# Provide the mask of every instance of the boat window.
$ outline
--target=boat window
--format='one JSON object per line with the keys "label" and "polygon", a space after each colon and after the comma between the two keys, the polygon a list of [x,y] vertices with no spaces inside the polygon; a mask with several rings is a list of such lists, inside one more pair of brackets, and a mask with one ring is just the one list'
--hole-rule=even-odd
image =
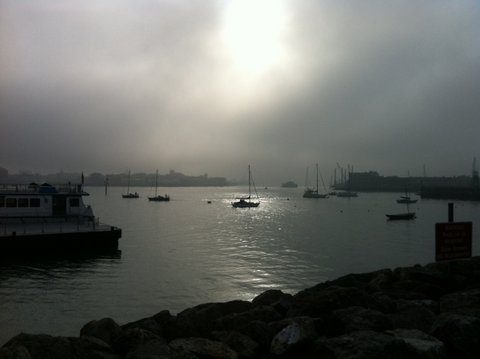
{"label": "boat window", "polygon": [[5,205],[5,198],[4,196],[0,196],[0,207],[4,207]]}
{"label": "boat window", "polygon": [[21,208],[28,207],[28,198],[18,198],[18,207],[23,207]]}
{"label": "boat window", "polygon": [[40,207],[40,198],[30,198],[30,207]]}
{"label": "boat window", "polygon": [[77,198],[71,198],[70,197],[69,202],[70,207],[79,207],[80,203],[79,199]]}
{"label": "boat window", "polygon": [[13,207],[17,207],[17,199],[15,198],[6,198],[6,207],[13,208]]}

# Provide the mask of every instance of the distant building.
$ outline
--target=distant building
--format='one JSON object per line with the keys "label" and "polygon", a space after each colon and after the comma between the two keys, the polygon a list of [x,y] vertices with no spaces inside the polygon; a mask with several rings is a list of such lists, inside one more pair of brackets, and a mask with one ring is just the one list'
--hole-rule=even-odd
{"label": "distant building", "polygon": [[470,176],[440,177],[409,177],[387,176],[381,176],[377,171],[370,171],[366,172],[353,172],[349,174],[349,178],[345,184],[336,185],[334,189],[345,190],[375,192],[402,192],[407,190],[411,192],[419,192],[421,188],[433,186],[438,187],[471,187],[472,179]]}
{"label": "distant building", "polygon": [[0,167],[0,178],[3,177],[8,177],[8,170],[2,167]]}

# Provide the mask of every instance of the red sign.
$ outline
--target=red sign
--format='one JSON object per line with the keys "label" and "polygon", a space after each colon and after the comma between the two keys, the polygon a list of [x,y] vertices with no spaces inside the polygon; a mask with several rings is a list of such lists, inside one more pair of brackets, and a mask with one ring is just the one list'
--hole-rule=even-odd
{"label": "red sign", "polygon": [[472,256],[472,222],[451,222],[449,223],[437,223],[435,228],[436,232],[436,261],[455,259],[468,258]]}

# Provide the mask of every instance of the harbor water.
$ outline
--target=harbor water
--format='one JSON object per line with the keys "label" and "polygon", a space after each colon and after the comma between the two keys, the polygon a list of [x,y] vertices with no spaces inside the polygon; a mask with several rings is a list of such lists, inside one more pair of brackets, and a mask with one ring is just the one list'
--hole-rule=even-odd
{"label": "harbor water", "polygon": [[[201,303],[239,299],[250,300],[267,289],[278,289],[292,294],[307,287],[352,272],[361,272],[434,262],[435,238],[435,222],[447,222],[447,200],[420,200],[409,208],[418,215],[414,221],[387,221],[384,214],[406,212],[405,206],[396,203],[399,193],[360,193],[358,198],[303,199],[302,189],[271,188],[258,191],[262,201],[258,208],[235,209],[230,205],[234,198],[249,190],[243,187],[205,188],[159,188],[159,194],[170,194],[171,202],[151,202],[146,199],[154,193],[151,188],[132,188],[142,196],[137,199],[121,199],[122,188],[110,188],[106,197],[102,187],[86,188],[91,195],[85,199],[102,222],[121,227],[123,232],[117,252],[68,258],[13,259],[3,256],[0,263],[0,345],[20,332],[70,336],[78,336],[80,328],[89,320],[110,317],[120,324],[146,317],[165,309],[174,313]],[[480,203],[456,201],[455,206],[455,221],[473,221],[473,255],[479,255]]]}

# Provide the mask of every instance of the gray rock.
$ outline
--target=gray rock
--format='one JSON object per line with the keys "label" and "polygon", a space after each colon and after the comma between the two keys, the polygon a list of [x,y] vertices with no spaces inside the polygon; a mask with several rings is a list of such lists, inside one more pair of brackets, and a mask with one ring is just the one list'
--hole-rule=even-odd
{"label": "gray rock", "polygon": [[465,291],[448,294],[440,298],[439,305],[440,312],[448,312],[460,314],[470,315],[480,317],[480,288]]}
{"label": "gray rock", "polygon": [[371,296],[364,291],[360,289],[352,287],[348,288],[333,286],[325,288],[315,288],[302,291],[294,295],[292,307],[286,315],[290,317],[305,316],[316,317],[320,317],[334,310],[354,306],[362,306],[368,308],[374,303]]}
{"label": "gray rock", "polygon": [[333,359],[341,358],[356,359],[390,359],[407,358],[411,356],[412,352],[410,348],[406,345],[404,341],[389,335],[372,331],[359,331],[332,338],[322,338],[317,340],[314,344],[311,357]]}
{"label": "gray rock", "polygon": [[20,345],[12,348],[0,348],[0,359],[30,359],[32,358],[29,353],[27,349],[23,346]]}
{"label": "gray rock", "polygon": [[312,341],[317,338],[317,334],[315,328],[314,320],[310,318],[305,317],[301,318],[295,318],[292,323],[283,328],[280,332],[275,335],[272,341],[270,352],[276,355],[282,355],[295,350],[300,350],[300,347],[308,341]]}
{"label": "gray rock", "polygon": [[233,313],[229,315],[224,316],[214,321],[213,326],[216,330],[234,330],[241,331],[251,322],[257,320],[267,323],[279,320],[283,317],[276,311],[276,310],[269,306],[257,306],[252,309],[241,313]]}
{"label": "gray rock", "polygon": [[143,318],[139,320],[122,325],[121,328],[122,330],[126,330],[134,328],[140,328],[155,334],[159,336],[163,336],[163,327],[156,321],[154,317],[146,317],[148,318]]}
{"label": "gray rock", "polygon": [[480,257],[474,257],[467,259],[453,260],[431,263],[425,266],[426,271],[441,272],[455,280],[459,287],[454,290],[461,290],[466,289],[469,287],[478,287],[478,283],[480,283]]}
{"label": "gray rock", "polygon": [[223,317],[244,312],[249,310],[253,307],[250,302],[237,300],[223,303],[208,303],[184,310],[178,314],[176,323],[177,329],[174,334],[176,336],[180,336],[184,337],[188,335],[193,336],[208,336],[212,330],[223,329],[214,326],[214,322]]}
{"label": "gray rock", "polygon": [[100,320],[93,320],[89,322],[82,327],[80,331],[80,336],[91,336],[99,339],[111,345],[117,336],[120,334],[121,330],[120,326],[111,318],[104,318]]}
{"label": "gray rock", "polygon": [[133,327],[131,328],[122,330],[121,334],[117,337],[113,344],[113,347],[116,352],[123,356],[125,356],[127,353],[135,351],[138,347],[142,346],[150,342],[161,343],[166,346],[167,342],[161,337],[147,330],[137,327]]}
{"label": "gray rock", "polygon": [[433,359],[442,359],[446,358],[446,351],[444,343],[433,337],[419,330],[413,329],[394,329],[385,333],[392,335],[396,338],[403,340],[415,355],[416,358]]}
{"label": "gray rock", "polygon": [[169,346],[164,341],[155,339],[138,344],[134,349],[130,351],[126,354],[125,359],[143,359],[172,358],[172,352]]}
{"label": "gray rock", "polygon": [[395,301],[387,295],[385,293],[378,291],[379,292],[372,293],[371,296],[372,301],[371,308],[375,309],[383,313],[392,313],[396,311],[397,310],[397,306]]}
{"label": "gray rock", "polygon": [[334,286],[348,288],[355,288],[365,290],[371,287],[371,283],[377,279],[375,278],[387,276],[388,277],[392,275],[392,271],[389,269],[384,269],[376,271],[365,273],[354,273],[346,275],[330,281],[327,281],[316,286],[313,288],[318,289]]}
{"label": "gray rock", "polygon": [[454,358],[480,358],[480,319],[476,317],[447,313],[439,315],[432,328],[431,335],[432,335],[445,343],[448,356]]}
{"label": "gray rock", "polygon": [[15,336],[3,346],[13,352],[21,353],[21,355],[26,356],[25,350],[16,348],[22,347],[25,348],[32,359],[58,359],[62,358],[83,359],[89,358],[96,359],[118,359],[119,357],[113,352],[108,344],[96,338],[87,336],[80,338],[54,337],[49,335],[39,334],[41,335],[22,334]]}
{"label": "gray rock", "polygon": [[434,309],[437,306],[431,301],[422,301],[416,300],[412,301],[406,300],[397,300],[397,312],[390,315],[394,328],[416,329],[429,333],[436,318],[435,313],[430,309]]}
{"label": "gray rock", "polygon": [[227,345],[236,352],[239,356],[239,358],[255,358],[259,352],[260,348],[260,345],[248,336],[236,331],[213,331],[212,334],[213,339],[217,340]]}
{"label": "gray rock", "polygon": [[334,311],[333,315],[342,325],[345,333],[363,330],[367,330],[382,331],[393,328],[392,322],[388,316],[378,311],[361,307],[355,306]]}
{"label": "gray rock", "polygon": [[273,290],[273,289],[262,293],[256,297],[252,301],[253,306],[265,306],[265,305],[273,307],[276,311],[284,315],[292,305],[293,295],[284,293],[280,290]]}
{"label": "gray rock", "polygon": [[240,329],[239,332],[255,340],[260,346],[259,351],[261,353],[266,353],[269,351],[271,342],[275,333],[268,324],[262,321],[258,320],[252,320],[248,324]]}
{"label": "gray rock", "polygon": [[189,352],[202,358],[223,359],[237,359],[238,357],[237,353],[228,346],[223,343],[203,338],[179,338],[181,339],[176,339],[169,343],[170,347],[176,350]]}

